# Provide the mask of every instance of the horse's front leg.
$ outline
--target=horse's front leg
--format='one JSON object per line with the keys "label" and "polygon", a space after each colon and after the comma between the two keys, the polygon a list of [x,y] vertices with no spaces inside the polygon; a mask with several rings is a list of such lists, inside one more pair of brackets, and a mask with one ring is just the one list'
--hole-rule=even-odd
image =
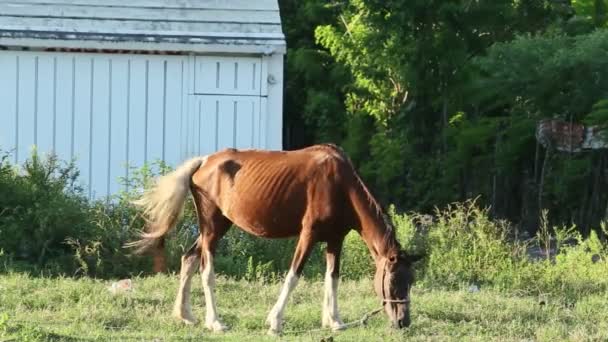
{"label": "horse's front leg", "polygon": [[322,319],[322,326],[336,330],[342,330],[346,327],[342,321],[338,312],[337,295],[337,291],[339,279],[340,267],[340,258],[343,241],[343,239],[333,241],[328,241],[326,252],[326,268],[324,290],[324,295]]}
{"label": "horse's front leg", "polygon": [[311,251],[314,244],[314,241],[310,230],[306,230],[301,232],[292,261],[290,269],[286,277],[285,281],[278,299],[274,306],[269,313],[267,317],[267,322],[270,326],[268,333],[270,335],[276,335],[280,333],[282,329],[283,317],[285,308],[290,294],[296,286],[304,265]]}

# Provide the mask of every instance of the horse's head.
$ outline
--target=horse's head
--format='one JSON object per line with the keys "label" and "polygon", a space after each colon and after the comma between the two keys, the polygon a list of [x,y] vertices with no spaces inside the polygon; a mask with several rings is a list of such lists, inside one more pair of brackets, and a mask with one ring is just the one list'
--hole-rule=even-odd
{"label": "horse's head", "polygon": [[374,279],[374,287],[377,294],[381,299],[385,310],[394,328],[404,328],[410,326],[410,290],[414,280],[413,263],[421,259],[422,255],[409,255],[402,251],[390,252],[386,257],[380,257],[377,262],[376,267],[376,273]]}

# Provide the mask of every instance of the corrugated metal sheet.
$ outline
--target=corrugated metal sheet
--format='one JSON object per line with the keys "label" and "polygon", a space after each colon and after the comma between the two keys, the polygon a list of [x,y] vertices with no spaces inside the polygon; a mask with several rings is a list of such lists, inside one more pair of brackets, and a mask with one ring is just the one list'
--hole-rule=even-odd
{"label": "corrugated metal sheet", "polygon": [[546,148],[552,148],[558,151],[574,153],[592,149],[604,149],[608,148],[608,142],[606,138],[603,134],[603,130],[598,127],[592,126],[586,126],[580,123],[567,122],[559,119],[543,119],[538,122],[535,134],[538,142]]}
{"label": "corrugated metal sheet", "polygon": [[226,147],[281,149],[281,114],[280,107],[269,116],[266,105],[268,92],[266,57],[164,56],[7,51],[0,51],[0,149],[13,150],[14,162],[21,163],[29,156],[30,150],[34,145],[42,152],[54,151],[63,159],[76,158],[82,182],[92,198],[116,193],[120,188],[119,177],[130,177],[128,165],[139,167],[144,163],[161,159],[174,166],[190,156],[207,154]]}
{"label": "corrugated metal sheet", "polygon": [[285,52],[285,40],[282,30],[277,0],[132,0],[128,1],[118,0],[2,0],[0,4],[0,45],[38,47],[69,48],[84,47],[88,48],[162,50],[179,51],[226,51],[225,45],[231,45],[233,52]]}

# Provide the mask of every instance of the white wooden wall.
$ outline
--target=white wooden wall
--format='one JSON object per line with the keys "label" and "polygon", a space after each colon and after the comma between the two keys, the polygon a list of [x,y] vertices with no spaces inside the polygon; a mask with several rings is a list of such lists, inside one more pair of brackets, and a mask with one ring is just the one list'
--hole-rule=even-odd
{"label": "white wooden wall", "polygon": [[[163,160],[173,166],[192,156],[211,153],[225,147],[281,149],[281,99],[269,99],[269,96],[282,96],[276,84],[268,86],[267,79],[270,57],[237,57],[130,55],[4,51],[0,51],[0,149],[13,151],[13,162],[21,164],[29,155],[34,144],[40,152],[55,151],[62,160],[76,158],[82,181],[90,197],[97,198],[116,193],[120,188],[119,177],[129,177],[128,165],[138,167],[147,162]],[[268,110],[268,102],[273,102],[273,110]]]}

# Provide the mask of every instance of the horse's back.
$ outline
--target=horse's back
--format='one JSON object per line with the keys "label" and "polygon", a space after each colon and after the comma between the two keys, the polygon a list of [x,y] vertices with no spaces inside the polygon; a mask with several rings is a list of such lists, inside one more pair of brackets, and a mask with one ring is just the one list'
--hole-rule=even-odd
{"label": "horse's back", "polygon": [[255,235],[270,237],[287,237],[299,234],[305,217],[316,220],[335,220],[337,211],[344,211],[343,187],[348,171],[346,158],[339,148],[332,145],[315,145],[300,150],[286,151],[246,150],[226,149],[209,156],[206,163],[194,177],[195,184],[203,189],[230,220],[243,229]]}

